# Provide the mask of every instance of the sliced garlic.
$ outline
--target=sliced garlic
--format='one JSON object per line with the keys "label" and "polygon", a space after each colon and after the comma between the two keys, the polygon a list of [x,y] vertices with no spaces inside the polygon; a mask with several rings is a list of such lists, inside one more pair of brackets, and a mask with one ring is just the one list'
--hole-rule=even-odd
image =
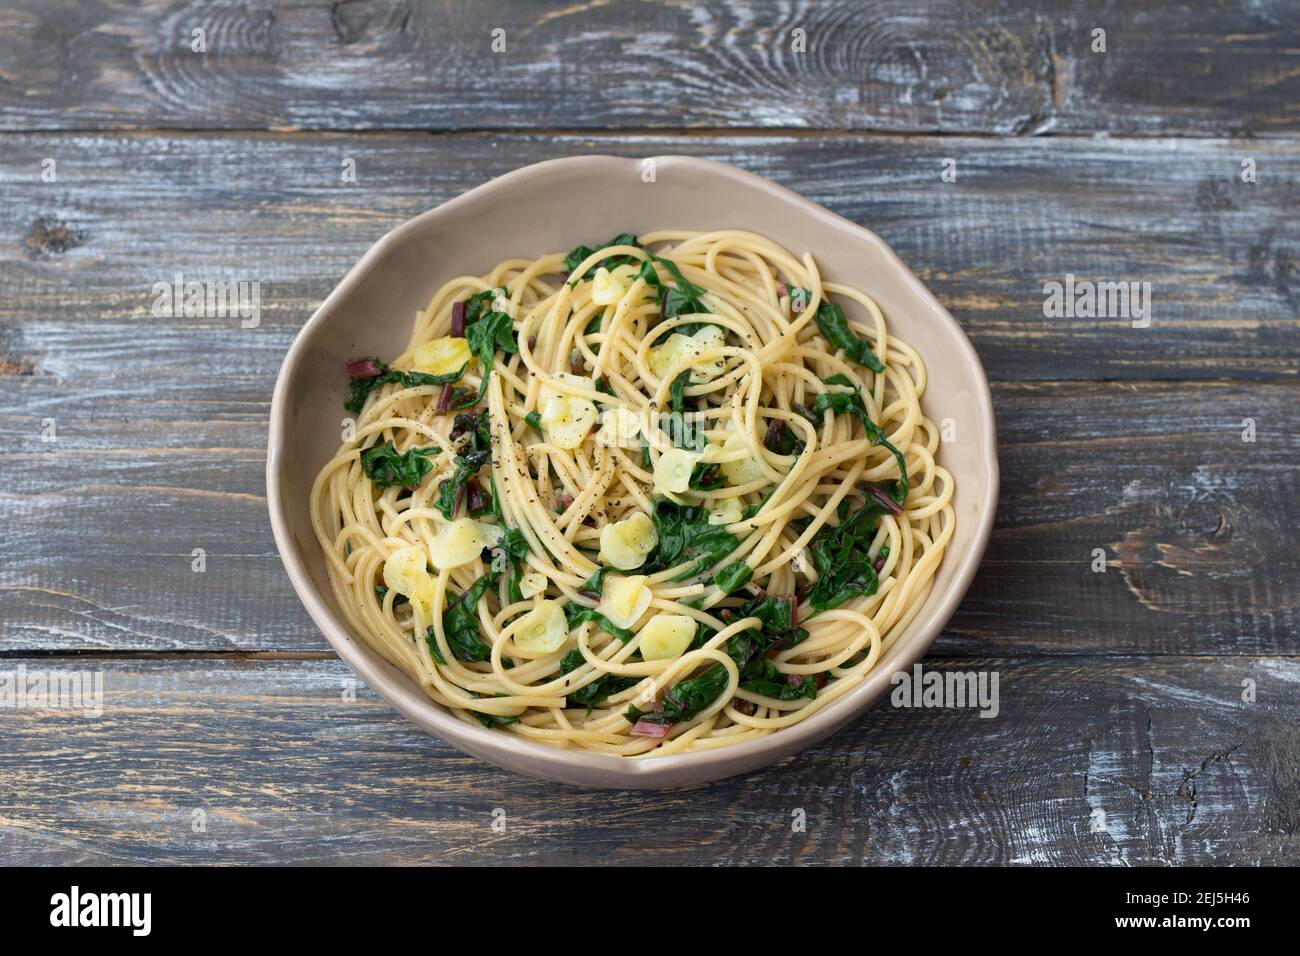
{"label": "sliced garlic", "polygon": [[540,421],[545,425],[565,420],[568,414],[568,399],[562,395],[552,394],[545,398],[540,407]]}
{"label": "sliced garlic", "polygon": [[398,550],[388,557],[384,565],[383,576],[385,586],[411,600],[426,604],[432,601],[435,580],[427,571],[428,558],[423,548],[418,546],[408,546]]}
{"label": "sliced garlic", "polygon": [[649,607],[654,594],[647,585],[648,577],[644,575],[626,576],[607,574],[602,584],[602,596],[598,608],[611,622],[620,627],[628,628],[635,624]]}
{"label": "sliced garlic", "polygon": [[471,360],[472,355],[467,338],[447,336],[430,340],[417,346],[413,354],[413,365],[415,370],[433,375],[443,375],[457,372]]}
{"label": "sliced garlic", "polygon": [[[690,383],[699,384],[708,382],[722,374],[726,366],[724,358],[720,357],[694,365],[690,373]],[[693,339],[700,344],[700,351],[725,347],[725,335],[722,329],[715,325],[705,325],[694,333]]]}
{"label": "sliced garlic", "polygon": [[[594,380],[590,377],[581,376],[566,372],[559,372],[554,375],[555,378],[582,390],[591,391],[595,390]],[[569,397],[566,393],[547,385],[543,385],[540,390],[540,397],[543,404],[550,396],[557,395],[564,397]]]}
{"label": "sliced garlic", "polygon": [[734,452],[742,449],[746,452],[745,456],[736,460],[723,462],[720,466],[722,473],[731,485],[741,485],[765,477],[765,473],[754,457],[749,443],[745,437],[736,432],[728,436],[723,446],[723,452]]}
{"label": "sliced garlic", "polygon": [[519,620],[513,635],[513,642],[519,650],[529,653],[545,654],[554,652],[564,645],[568,638],[568,628],[566,618],[560,603],[552,600],[542,600]]}
{"label": "sliced garlic", "polygon": [[540,572],[530,572],[522,575],[519,584],[520,592],[524,598],[530,598],[538,594],[544,593],[549,583],[546,575]]}
{"label": "sliced garlic", "polygon": [[598,417],[598,410],[594,403],[582,398],[572,397],[551,396],[543,407],[541,418],[543,429],[549,441],[561,448],[572,449],[580,447],[590,432]]}
{"label": "sliced garlic", "polygon": [[628,287],[617,275],[612,273],[604,267],[599,267],[592,280],[591,296],[594,303],[606,305],[617,303],[626,294]]}
{"label": "sliced garlic", "polygon": [[[700,355],[707,349],[721,348],[725,346],[725,332],[717,325],[704,325],[691,336],[674,332],[661,346],[651,349],[648,358],[649,366],[656,377],[663,379],[681,362]],[[692,384],[700,384],[713,380],[725,370],[725,359],[719,357],[690,366],[690,380]]]}
{"label": "sliced garlic", "polygon": [[715,500],[708,516],[708,523],[712,525],[729,525],[742,520],[742,507],[738,498],[728,498]]}
{"label": "sliced garlic", "polygon": [[433,540],[430,555],[432,564],[439,570],[448,570],[464,565],[480,555],[482,550],[496,545],[501,540],[501,530],[495,526],[487,525],[467,517],[441,525]]}
{"label": "sliced garlic", "polygon": [[700,355],[701,345],[691,337],[675,332],[661,346],[651,349],[648,355],[649,367],[656,377],[663,379],[680,361]]}
{"label": "sliced garlic", "polygon": [[644,660],[655,660],[679,658],[689,647],[693,640],[696,632],[696,623],[693,618],[683,615],[667,615],[661,614],[652,618],[638,633],[640,654]]}
{"label": "sliced garlic", "polygon": [[[594,403],[582,397],[568,395],[548,386],[542,386],[539,397],[540,420],[547,439],[558,446],[567,449],[577,448],[583,443],[596,421],[599,413]],[[594,389],[593,379],[560,372],[556,377],[583,389]]]}
{"label": "sliced garlic", "polygon": [[629,409],[622,407],[612,407],[604,410],[601,416],[601,426],[595,437],[598,444],[613,447],[634,447],[641,432],[641,417]]}
{"label": "sliced garlic", "polygon": [[654,489],[661,492],[681,493],[688,490],[691,476],[696,463],[700,460],[700,454],[674,448],[661,453],[654,465]]}
{"label": "sliced garlic", "polygon": [[629,517],[605,526],[600,532],[600,559],[602,563],[620,570],[631,570],[641,566],[659,541],[652,519],[643,512],[637,512]]}

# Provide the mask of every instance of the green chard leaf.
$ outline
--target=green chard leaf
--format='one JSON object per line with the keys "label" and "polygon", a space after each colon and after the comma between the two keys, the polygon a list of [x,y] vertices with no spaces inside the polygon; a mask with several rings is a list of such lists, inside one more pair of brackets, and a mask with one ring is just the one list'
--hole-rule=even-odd
{"label": "green chard leaf", "polygon": [[742,510],[742,520],[747,520],[755,517],[771,497],[777,489],[777,486],[773,486],[761,497],[759,501],[745,506]]}
{"label": "green chard leaf", "polygon": [[469,443],[461,450],[483,450],[491,447],[490,418],[490,413],[485,410],[476,414],[465,413],[456,415],[453,421],[451,436],[453,440],[458,440],[465,436],[469,436]]}
{"label": "green chard leaf", "polygon": [[349,396],[344,409],[354,414],[360,413],[372,392],[385,384],[400,383],[403,388],[410,388],[428,385],[444,385],[459,380],[466,370],[468,363],[455,372],[438,375],[413,371],[404,371],[393,369],[375,357],[372,361],[381,370],[379,375],[368,377],[351,377],[349,387]]}
{"label": "green chard leaf", "polygon": [[454,461],[456,467],[451,477],[442,481],[439,485],[438,493],[433,504],[447,520],[454,520],[460,501],[468,483],[478,472],[480,468],[491,460],[491,449],[482,449],[455,456]]}
{"label": "green chard leaf", "polygon": [[[590,683],[568,694],[568,700],[571,705],[585,706],[589,711],[608,697],[621,692],[636,684],[639,679],[611,674],[603,674]],[[561,661],[560,675],[568,674],[586,662],[581,651],[575,648],[567,653]]]}
{"label": "green chard leaf", "polygon": [[617,236],[595,248],[583,245],[578,246],[569,252],[564,261],[564,266],[569,273],[573,284],[582,279],[591,279],[599,268],[603,267],[611,270],[623,264],[635,264],[639,259],[629,254],[622,254],[607,256],[594,264],[581,276],[575,277],[571,274],[588,258],[601,249],[618,246],[630,246],[642,248],[636,236],[628,232]]}
{"label": "green chard leaf", "polygon": [[[517,723],[519,717],[511,716],[493,715],[475,711],[471,711],[472,715],[485,727],[489,728]],[[477,699],[484,699],[487,695],[476,692],[472,692]],[[494,697],[504,697],[509,695],[503,693],[496,693]]]}
{"label": "green chard leaf", "polygon": [[797,454],[801,452],[804,444],[785,422],[774,419],[769,424],[767,433],[766,446],[776,454],[785,455]]}
{"label": "green chard leaf", "polygon": [[392,486],[412,488],[418,487],[425,475],[432,470],[433,462],[428,456],[440,454],[442,450],[436,447],[414,448],[400,454],[390,442],[367,450],[361,454],[361,462],[364,473],[378,490],[382,491]]}
{"label": "green chard leaf", "polygon": [[[643,719],[654,722],[671,724],[692,719],[700,712],[712,704],[729,683],[726,669],[720,664],[713,664],[698,676],[681,681],[663,692],[661,710],[643,714],[632,705],[628,719]],[[631,718],[631,711],[637,711],[637,718]]]}
{"label": "green chard leaf", "polygon": [[689,370],[678,375],[670,385],[669,393],[671,408],[674,413],[682,413],[684,405],[684,392],[689,380]]}
{"label": "green chard leaf", "polygon": [[465,317],[466,329],[491,315],[495,311],[493,305],[498,296],[508,299],[508,291],[504,286],[496,289],[486,289],[473,295],[464,301],[466,306]]}
{"label": "green chard leaf", "polygon": [[673,580],[680,581],[702,573],[719,562],[735,549],[739,542],[723,525],[711,525],[708,521],[708,513],[704,508],[679,505],[667,499],[657,500],[652,518],[658,537],[658,543],[647,561],[647,569],[662,570],[673,566],[681,560],[695,558],[696,564]]}
{"label": "green chard leaf", "polygon": [[[778,638],[785,638],[797,633],[797,603],[793,595],[778,595],[764,594],[754,599],[736,612],[739,617],[757,617],[762,623],[763,632]],[[799,640],[791,640],[785,646],[793,646]]]}
{"label": "green chard leaf", "polygon": [[688,540],[686,527],[688,508],[664,499],[657,502],[652,517],[657,536],[657,545],[649,560],[650,567],[660,569],[672,565],[685,548]]}
{"label": "green chard leaf", "polygon": [[[451,477],[440,482],[433,506],[439,510],[447,520],[454,520],[461,501],[470,499],[469,486],[483,465],[490,463],[492,455],[490,443],[490,415],[486,410],[477,414],[462,413],[455,416],[451,435],[453,439],[468,438],[453,459],[455,469]],[[499,507],[494,488],[491,495],[492,501],[486,504],[495,511]],[[483,514],[487,507],[469,508],[473,514]]]}
{"label": "green chard leaf", "polygon": [[653,291],[646,296],[645,301],[661,302],[663,286],[656,269],[654,265],[655,257],[651,256],[642,262],[638,276],[646,281],[646,288]]}
{"label": "green chard leaf", "polygon": [[884,372],[884,366],[872,350],[870,342],[857,336],[852,332],[842,307],[824,299],[819,305],[815,318],[818,328],[833,348],[842,349],[849,359],[878,373]]}
{"label": "green chard leaf", "polygon": [[493,556],[493,570],[499,573],[505,570],[504,564],[508,563],[511,569],[511,574],[508,584],[509,599],[513,602],[522,601],[523,597],[520,587],[524,563],[530,553],[527,540],[521,531],[508,525],[505,518],[500,495],[496,487],[494,477],[489,477],[489,486],[491,498],[490,511],[498,519],[498,523],[504,533],[499,547],[501,557]]}
{"label": "green chard leaf", "polygon": [[728,654],[735,660],[740,671],[742,689],[784,700],[793,700],[801,697],[816,698],[816,682],[809,676],[796,687],[791,687],[786,678],[766,656],[770,651],[789,649],[807,638],[809,632],[797,626],[797,599],[792,595],[777,595],[766,594],[756,597],[735,611],[735,618],[756,617],[763,623],[760,631],[748,630],[728,642]]}
{"label": "green chard leaf", "polygon": [[859,392],[853,382],[840,373],[825,379],[826,384],[853,387],[853,392],[824,392],[819,394],[812,408],[815,424],[819,424],[821,417],[827,409],[836,414],[852,414],[862,422],[867,436],[873,445],[883,446],[893,455],[898,465],[900,476],[895,500],[901,505],[905,500],[908,492],[909,482],[904,456],[887,438],[884,432],[870,417]]}
{"label": "green chard leaf", "polygon": [[[841,516],[838,525],[821,528],[809,544],[809,551],[818,579],[808,594],[809,605],[815,613],[831,609],[858,595],[867,596],[875,593],[879,585],[878,573],[868,552],[876,533],[879,517],[888,510],[879,497],[865,492],[865,501],[860,507]],[[897,489],[881,488],[882,497],[897,501]]]}
{"label": "green chard leaf", "polygon": [[[639,276],[654,293],[650,298],[658,300],[662,319],[670,319],[676,316],[710,312],[701,300],[706,290],[686,280],[677,264],[668,259],[652,255],[641,264]],[[675,285],[668,285],[661,280],[654,264],[662,265],[669,274]],[[700,325],[687,324],[678,329],[684,334],[692,334]]]}
{"label": "green chard leaf", "polygon": [[748,563],[741,561],[727,566],[718,571],[714,576],[714,584],[725,594],[730,594],[747,583],[753,573],[753,569]]}
{"label": "green chard leaf", "polygon": [[467,300],[465,337],[482,370],[481,382],[477,393],[469,393],[451,405],[451,409],[463,409],[471,407],[481,402],[486,392],[490,373],[494,365],[496,350],[512,354],[518,351],[512,320],[506,313],[493,310],[491,306],[498,294],[505,295],[506,289],[497,290],[485,290]]}
{"label": "green chard leaf", "polygon": [[577,588],[578,593],[588,596],[595,600],[599,600],[602,594],[604,578],[609,574],[625,575],[629,572],[611,567],[601,566]]}
{"label": "green chard leaf", "polygon": [[700,462],[694,466],[689,482],[690,490],[703,491],[714,490],[726,484],[726,480],[722,473],[719,465]]}
{"label": "green chard leaf", "polygon": [[[449,646],[457,659],[463,662],[485,661],[491,656],[491,648],[479,635],[477,609],[479,601],[497,579],[497,573],[490,572],[477,579],[473,585],[444,610],[442,618],[443,629]],[[434,630],[431,626],[427,631],[426,639],[435,660],[445,664],[438,649]]]}
{"label": "green chard leaf", "polygon": [[529,553],[527,541],[522,532],[515,528],[505,527],[499,554],[493,558],[493,569],[504,573],[506,564],[510,567],[511,573],[508,583],[508,593],[511,601],[516,602],[524,600],[520,587],[524,563]]}
{"label": "green chard leaf", "polygon": [[632,631],[614,624],[603,614],[593,608],[588,608],[569,601],[562,607],[570,630],[584,623],[592,623],[598,628],[618,638],[625,643],[630,642],[635,635]]}
{"label": "green chard leaf", "polygon": [[[796,625],[796,601],[793,595],[762,595],[731,611],[733,619],[756,617],[762,622],[762,630],[749,629],[734,636],[727,642],[726,653],[732,658],[740,672],[742,688],[748,682],[763,682],[757,693],[766,693],[773,673],[783,677],[764,657],[768,650],[792,647],[807,637],[807,632]],[[628,708],[627,719],[671,724],[691,719],[713,703],[728,684],[727,670],[720,664],[714,664],[696,676],[680,682],[663,693],[661,709],[644,713],[634,706]],[[786,699],[816,694],[815,683],[809,681],[800,687],[800,693]]]}
{"label": "green chard leaf", "polygon": [[655,261],[664,266],[673,278],[675,286],[660,286],[660,301],[662,318],[670,319],[679,315],[705,313],[709,311],[701,300],[706,290],[689,282],[685,279],[676,263],[668,259],[655,256]]}
{"label": "green chard leaf", "polygon": [[770,661],[760,658],[747,669],[747,673],[751,675],[742,680],[740,686],[745,690],[765,696],[787,701],[802,698],[815,699],[817,692],[816,681],[809,675],[804,677],[798,685],[790,686],[787,677]]}
{"label": "green chard leaf", "polygon": [[[518,351],[510,316],[491,308],[498,294],[506,295],[506,288],[485,290],[465,300],[466,339],[482,370],[482,379],[477,394],[469,389],[456,389],[449,407],[454,410],[469,408],[481,401],[486,391],[488,378],[494,363],[496,349],[511,353]],[[398,383],[407,388],[422,386],[445,385],[461,380],[468,366],[468,362],[455,372],[437,375],[415,371],[404,371],[393,369],[375,357],[372,362],[380,369],[380,374],[368,377],[351,377],[345,410],[359,414],[372,392],[385,384]]]}

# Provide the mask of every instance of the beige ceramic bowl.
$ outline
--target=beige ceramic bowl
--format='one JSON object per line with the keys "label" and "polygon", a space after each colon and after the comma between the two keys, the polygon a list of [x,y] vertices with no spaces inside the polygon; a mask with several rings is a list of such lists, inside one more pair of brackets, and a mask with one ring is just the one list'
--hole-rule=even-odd
{"label": "beige ceramic bowl", "polygon": [[[500,766],[554,781],[593,787],[660,788],[699,783],[745,772],[790,756],[839,729],[890,688],[890,676],[919,659],[954,612],[973,578],[993,525],[998,488],[994,417],[989,389],[977,355],[956,322],[878,236],[777,185],[724,163],[672,156],[654,158],[654,182],[643,181],[644,160],[592,156],[551,160],[504,175],[405,223],[380,239],[346,275],[293,341],[278,377],[271,410],[267,470],[269,511],[279,552],[300,599],[335,649],[365,682],[415,723],[470,754]],[[939,460],[955,477],[956,530],[924,608],[863,684],[808,719],[765,738],[707,752],[645,759],[627,759],[552,748],[461,721],[430,700],[410,678],[388,664],[349,629],[337,609],[308,512],[308,494],[316,473],[338,448],[345,390],[344,360],[357,355],[395,356],[406,346],[414,315],[445,280],[460,274],[483,274],[506,257],[532,258],[627,232],[638,234],[665,228],[752,230],[778,241],[797,256],[812,252],[825,279],[858,285],[878,300],[892,331],[918,349],[930,372],[923,406],[932,420],[954,419],[957,441],[943,444]]]}

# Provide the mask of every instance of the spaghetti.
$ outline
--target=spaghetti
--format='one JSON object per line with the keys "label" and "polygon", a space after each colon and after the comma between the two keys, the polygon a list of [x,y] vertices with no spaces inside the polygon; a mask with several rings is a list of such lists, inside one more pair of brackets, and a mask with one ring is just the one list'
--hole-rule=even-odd
{"label": "spaghetti", "polygon": [[[373,357],[348,362],[354,423],[312,487],[310,508],[338,604],[355,632],[456,716],[542,743],[630,757],[699,751],[755,739],[806,719],[859,684],[922,607],[954,529],[953,479],[935,460],[940,432],[921,410],[926,368],[913,348],[890,335],[876,302],[854,287],[823,281],[810,254],[799,259],[763,236],[741,231],[662,231],[530,260],[507,259],[485,276],[450,279],[417,316],[409,347],[390,364]],[[850,323],[841,301],[864,317]]]}

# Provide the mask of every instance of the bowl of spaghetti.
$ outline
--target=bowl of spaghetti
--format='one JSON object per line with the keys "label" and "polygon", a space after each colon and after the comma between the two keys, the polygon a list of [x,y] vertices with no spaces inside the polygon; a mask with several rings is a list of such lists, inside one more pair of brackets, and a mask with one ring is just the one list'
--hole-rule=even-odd
{"label": "bowl of spaghetti", "polygon": [[973,577],[993,524],[998,478],[992,399],[979,361],[957,323],[877,236],[780,187],[729,165],[679,156],[636,160],[599,156],[554,160],[504,175],[394,229],[369,250],[304,326],[287,354],[274,391],[268,452],[268,503],[278,548],[296,591],[330,643],[363,680],[414,722],[472,755],[531,775],[589,787],[671,787],[717,779],[775,762],[836,731],[889,688],[891,676],[918,660],[955,610]]}

